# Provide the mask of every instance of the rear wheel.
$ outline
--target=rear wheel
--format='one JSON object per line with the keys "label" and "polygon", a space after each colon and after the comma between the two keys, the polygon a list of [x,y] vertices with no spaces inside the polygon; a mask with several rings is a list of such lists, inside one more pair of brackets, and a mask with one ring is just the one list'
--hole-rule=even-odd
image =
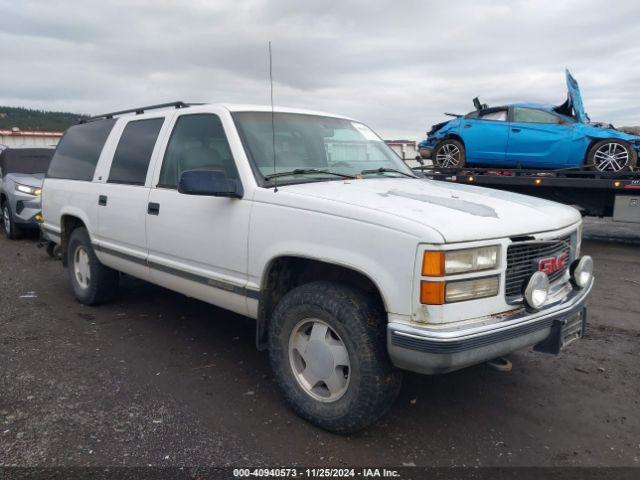
{"label": "rear wheel", "polygon": [[350,286],[325,282],[315,282],[298,287],[285,295],[274,311],[269,328],[269,344],[271,364],[282,392],[294,411],[309,422],[332,432],[347,434],[363,429],[379,418],[390,408],[400,388],[401,372],[392,366],[386,350],[386,324],[382,310],[374,307],[376,300]]}
{"label": "rear wheel", "polygon": [[3,231],[6,238],[11,239],[17,239],[21,237],[22,231],[18,225],[17,226],[13,219],[13,215],[8,200],[2,206],[2,211]]}
{"label": "rear wheel", "polygon": [[100,263],[95,254],[87,231],[83,226],[72,231],[68,244],[68,271],[70,282],[76,298],[81,304],[94,305],[107,302],[113,298],[117,292],[119,277],[118,272]]}
{"label": "rear wheel", "polygon": [[464,145],[460,141],[453,139],[444,139],[435,146],[431,157],[435,166],[442,168],[461,168],[465,166],[466,162],[466,153]]}
{"label": "rear wheel", "polygon": [[596,170],[604,172],[608,171],[615,172],[629,170],[636,166],[637,162],[637,152],[633,149],[629,143],[622,140],[612,139],[606,139],[598,142],[593,145],[589,151],[587,157],[587,165]]}

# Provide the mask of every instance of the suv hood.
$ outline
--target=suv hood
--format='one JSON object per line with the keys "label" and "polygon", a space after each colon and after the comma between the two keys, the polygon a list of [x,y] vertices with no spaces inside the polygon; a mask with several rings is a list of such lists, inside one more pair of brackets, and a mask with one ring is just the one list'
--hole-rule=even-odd
{"label": "suv hood", "polygon": [[[351,205],[403,218],[438,231],[447,243],[516,236],[560,229],[579,222],[581,217],[576,209],[557,203],[528,196],[479,187],[420,179],[403,179],[387,178],[340,181],[331,181],[284,186],[279,189],[292,194],[319,198],[333,202]],[[366,214],[357,216],[359,221],[367,221]]]}
{"label": "suv hood", "polygon": [[7,177],[12,179],[14,182],[25,185],[35,187],[42,187],[45,175],[44,173],[30,174],[15,173],[7,174]]}

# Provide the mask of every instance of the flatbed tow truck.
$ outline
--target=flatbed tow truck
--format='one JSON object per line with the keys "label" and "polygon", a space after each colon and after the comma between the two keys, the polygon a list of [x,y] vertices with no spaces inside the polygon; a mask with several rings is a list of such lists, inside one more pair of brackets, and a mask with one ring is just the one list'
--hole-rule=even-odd
{"label": "flatbed tow truck", "polygon": [[440,181],[475,185],[509,191],[547,199],[575,206],[586,216],[611,217],[615,221],[640,223],[640,171],[620,172],[602,172],[583,169],[565,169],[549,170],[515,169],[491,167],[468,167],[453,169],[422,165],[413,168],[414,171],[420,172],[427,178]]}

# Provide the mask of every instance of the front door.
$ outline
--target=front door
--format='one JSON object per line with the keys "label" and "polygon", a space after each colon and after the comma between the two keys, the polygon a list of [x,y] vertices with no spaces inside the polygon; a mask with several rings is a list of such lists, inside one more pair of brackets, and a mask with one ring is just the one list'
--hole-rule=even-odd
{"label": "front door", "polygon": [[247,242],[251,202],[244,199],[183,194],[178,192],[177,186],[182,172],[192,170],[220,170],[230,179],[240,180],[221,120],[217,115],[210,113],[184,113],[175,116],[173,129],[166,148],[158,179],[150,193],[146,218],[149,254],[148,258],[152,281],[191,296],[242,314],[247,314]]}
{"label": "front door", "polygon": [[463,118],[461,122],[460,134],[465,144],[467,163],[476,163],[492,165],[502,165],[505,160],[506,148],[509,134],[506,109],[490,109],[482,112],[477,116]]}

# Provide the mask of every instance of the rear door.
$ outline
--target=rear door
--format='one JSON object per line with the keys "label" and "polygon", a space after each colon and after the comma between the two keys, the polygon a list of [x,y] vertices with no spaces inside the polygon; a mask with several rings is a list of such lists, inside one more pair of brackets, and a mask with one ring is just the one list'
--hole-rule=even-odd
{"label": "rear door", "polygon": [[569,152],[574,131],[574,124],[552,113],[534,108],[514,107],[512,114],[507,152],[507,164],[527,168],[558,168],[568,165],[569,159]]}
{"label": "rear door", "polygon": [[506,108],[492,108],[481,112],[475,117],[464,117],[461,122],[460,133],[465,145],[467,161],[469,163],[476,163],[502,165],[505,160],[509,131],[509,126],[507,121],[508,117]]}
{"label": "rear door", "polygon": [[109,257],[108,262],[111,267],[141,278],[148,278],[147,255],[147,242],[145,225],[151,177],[149,166],[155,151],[155,147],[164,122],[164,117],[130,120],[124,126],[113,155],[106,180],[97,188],[99,249],[102,254]]}

